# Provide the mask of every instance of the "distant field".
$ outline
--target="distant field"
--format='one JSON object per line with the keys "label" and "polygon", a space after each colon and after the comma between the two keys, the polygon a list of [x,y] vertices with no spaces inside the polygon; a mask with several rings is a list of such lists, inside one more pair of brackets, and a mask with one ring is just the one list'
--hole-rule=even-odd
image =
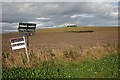
{"label": "distant field", "polygon": [[[71,46],[76,48],[83,47],[83,48],[88,47],[95,46],[97,44],[101,45],[102,44],[117,44],[118,42],[118,28],[116,27],[82,27],[74,28],[70,27],[72,28],[61,28],[45,29],[41,29],[37,30],[35,36],[31,36],[30,39],[29,45],[30,44],[31,46],[29,47],[36,51],[37,49],[37,51],[42,48],[45,47],[52,49],[62,49],[63,51],[65,45],[66,46]],[[19,34],[17,33],[12,33],[8,34],[3,34],[3,51],[4,49],[8,51],[10,51],[11,50],[10,45],[10,41],[9,43],[10,38],[19,37]],[[91,31],[95,31],[90,33],[89,32],[77,33],[75,32],[79,31],[89,31],[87,30]],[[74,31],[74,32],[70,32],[70,31]]]}
{"label": "distant field", "polygon": [[[43,67],[49,64],[53,66],[57,66],[57,68],[63,69],[59,66],[63,65],[65,67],[64,63],[65,64],[71,64],[70,66],[72,66],[71,61],[72,62],[76,61],[75,65],[81,64],[89,66],[87,65],[91,64],[90,65],[95,67],[97,65],[98,68],[100,69],[99,65],[91,63],[91,61],[89,64],[89,61],[99,60],[101,61],[103,56],[116,55],[118,54],[118,27],[74,27],[65,27],[63,28],[59,28],[41,29],[37,29],[35,35],[36,36],[30,36],[29,41],[30,46],[28,52],[29,50],[30,63],[28,64],[26,63],[27,59],[26,61],[25,49],[18,50],[12,51],[11,48],[10,43],[10,39],[13,38],[19,37],[19,34],[17,33],[10,33],[2,34],[2,48],[3,64],[2,62],[3,68],[14,68],[20,67],[25,68],[25,67],[29,68],[38,67]],[[117,65],[114,65],[117,63],[116,58],[112,57],[113,58],[109,60],[109,58],[107,59],[108,61],[104,67],[106,71],[105,72],[101,70],[100,74],[98,70],[98,72],[97,76],[95,76],[93,72],[94,76],[91,75],[89,76],[87,73],[86,77],[84,72],[83,74],[78,72],[77,73],[82,75],[76,75],[74,76],[75,73],[72,74],[71,72],[67,75],[65,71],[65,74],[68,78],[69,76],[68,75],[72,76],[74,78],[75,76],[79,77],[84,77],[82,78],[88,77],[105,77],[105,76],[110,77],[116,77],[117,75],[117,68],[116,70]],[[114,61],[113,62],[110,69],[111,69],[113,70],[108,70],[109,69],[105,68],[110,61]],[[88,62],[84,64],[84,60],[88,60]],[[85,72],[84,70],[89,70],[86,68],[82,71]],[[5,69],[5,74],[3,75],[7,74],[7,72]],[[100,62],[100,66],[101,65],[104,63]],[[46,75],[50,77],[50,75],[46,74],[44,75]],[[52,68],[53,72],[55,71]],[[57,76],[58,76],[59,73],[57,73]],[[114,68],[112,69],[112,65]],[[94,69],[92,70],[96,70],[98,69]],[[107,71],[109,72],[107,75]],[[12,72],[9,73],[12,74]],[[95,72],[97,71],[92,71]],[[114,71],[115,69],[115,73]],[[112,74],[113,72],[113,76]],[[52,77],[55,77],[56,75],[55,76]]]}
{"label": "distant field", "polygon": [[113,26],[109,27],[93,27],[95,26],[91,27],[87,27],[83,26],[84,27],[66,27],[52,28],[48,28],[42,29],[38,29],[37,32],[63,32],[71,30],[88,30],[101,31],[108,31],[111,30],[109,31],[114,30],[118,29],[118,27],[111,27]]}

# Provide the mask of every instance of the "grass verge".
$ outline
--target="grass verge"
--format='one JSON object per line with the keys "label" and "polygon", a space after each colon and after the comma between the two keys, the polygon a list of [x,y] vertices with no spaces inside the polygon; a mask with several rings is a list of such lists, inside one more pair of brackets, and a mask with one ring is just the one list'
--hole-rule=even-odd
{"label": "grass verge", "polygon": [[44,79],[49,78],[47,79],[56,78],[117,78],[118,76],[118,56],[117,54],[116,54],[109,55],[96,60],[91,61],[87,60],[81,61],[83,62],[73,61],[61,64],[56,63],[52,63],[52,64],[48,66],[48,64],[46,67],[46,65],[36,68],[4,68],[3,71],[2,78],[3,80],[5,79],[9,80],[7,79],[18,79],[16,78],[31,79],[29,78],[35,79],[39,78]]}

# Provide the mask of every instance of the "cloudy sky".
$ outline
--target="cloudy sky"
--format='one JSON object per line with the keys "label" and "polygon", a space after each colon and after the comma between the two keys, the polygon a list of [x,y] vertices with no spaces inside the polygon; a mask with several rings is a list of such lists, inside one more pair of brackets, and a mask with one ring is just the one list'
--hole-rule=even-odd
{"label": "cloudy sky", "polygon": [[4,32],[8,32],[8,31],[12,32],[13,31],[17,31],[18,23],[21,22],[28,22],[35,23],[37,24],[37,28],[44,28],[61,27],[70,24],[75,24],[79,26],[117,26],[118,24],[118,2],[3,2],[2,5],[2,19],[0,22],[1,25],[2,23],[2,31]]}

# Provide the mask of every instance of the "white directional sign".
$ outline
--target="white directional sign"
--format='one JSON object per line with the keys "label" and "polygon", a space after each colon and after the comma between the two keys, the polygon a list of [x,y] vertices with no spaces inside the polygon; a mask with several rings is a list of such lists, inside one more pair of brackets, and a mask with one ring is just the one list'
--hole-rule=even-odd
{"label": "white directional sign", "polygon": [[22,48],[26,48],[25,38],[23,37],[17,37],[19,38],[14,38],[10,39],[11,44],[12,48],[12,50],[21,49]]}

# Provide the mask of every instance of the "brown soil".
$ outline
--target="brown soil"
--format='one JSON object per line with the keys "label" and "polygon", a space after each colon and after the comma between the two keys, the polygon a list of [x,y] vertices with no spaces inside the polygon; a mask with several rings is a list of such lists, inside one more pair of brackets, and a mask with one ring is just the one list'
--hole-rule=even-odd
{"label": "brown soil", "polygon": [[[35,50],[33,51],[38,51],[40,49],[44,47],[44,48],[57,49],[63,50],[65,46],[71,46],[77,48],[81,47],[84,48],[95,46],[97,44],[118,44],[118,28],[116,27],[90,27],[86,28],[76,28],[76,30],[91,30],[95,32],[87,33],[89,32],[85,33],[79,33],[69,32],[65,32],[66,29],[64,29],[64,31],[59,32],[59,29],[54,29],[54,31],[53,31],[50,29],[49,28],[47,32],[42,32],[42,30],[37,30],[36,35],[34,36],[30,36],[29,41],[30,49]],[[15,38],[20,36],[19,35],[18,33],[11,33],[7,34],[3,34],[2,37],[2,50],[5,51],[11,51],[10,40],[11,38]],[[69,29],[72,30],[74,29]]]}

